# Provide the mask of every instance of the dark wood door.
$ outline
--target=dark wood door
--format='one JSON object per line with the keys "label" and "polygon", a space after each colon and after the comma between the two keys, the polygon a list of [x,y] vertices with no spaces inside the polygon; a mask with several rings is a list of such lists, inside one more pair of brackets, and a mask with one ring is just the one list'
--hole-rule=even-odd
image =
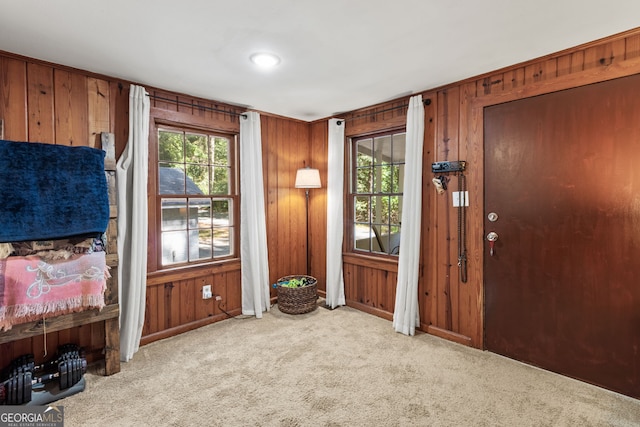
{"label": "dark wood door", "polygon": [[[498,234],[493,257],[489,252],[489,244],[485,240],[485,345],[488,350],[635,397],[640,398],[640,75],[615,80],[489,107],[484,111],[485,169],[485,235],[492,230]],[[494,223],[487,218],[492,211],[499,216]]]}

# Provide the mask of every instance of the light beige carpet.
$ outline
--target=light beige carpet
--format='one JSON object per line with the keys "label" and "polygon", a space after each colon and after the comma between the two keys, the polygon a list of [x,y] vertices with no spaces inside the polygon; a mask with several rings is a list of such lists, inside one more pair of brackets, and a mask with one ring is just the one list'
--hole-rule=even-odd
{"label": "light beige carpet", "polygon": [[230,319],[142,347],[131,362],[123,364],[121,373],[108,377],[87,373],[87,390],[58,402],[64,406],[66,426],[445,426],[640,426],[640,401],[482,351],[462,346],[422,333],[411,338],[394,332],[390,322],[347,307],[331,311],[321,308],[304,315],[282,314],[275,305],[262,319]]}

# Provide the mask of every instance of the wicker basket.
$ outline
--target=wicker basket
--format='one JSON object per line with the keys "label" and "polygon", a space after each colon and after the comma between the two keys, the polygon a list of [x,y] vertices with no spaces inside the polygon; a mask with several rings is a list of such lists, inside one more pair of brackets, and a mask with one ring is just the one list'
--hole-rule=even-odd
{"label": "wicker basket", "polygon": [[[301,314],[313,311],[317,306],[317,279],[311,276],[303,275],[292,275],[283,277],[278,279],[276,288],[277,292],[278,307],[281,312],[289,314]],[[307,285],[300,287],[292,288],[279,285],[292,279],[301,279],[305,277]]]}

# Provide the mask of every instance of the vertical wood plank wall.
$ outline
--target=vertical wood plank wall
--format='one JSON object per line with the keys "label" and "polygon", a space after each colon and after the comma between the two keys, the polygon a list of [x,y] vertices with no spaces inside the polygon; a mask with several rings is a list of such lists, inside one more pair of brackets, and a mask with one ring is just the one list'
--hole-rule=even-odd
{"label": "vertical wood plank wall", "polygon": [[[483,252],[486,248],[483,227],[483,154],[482,107],[633,74],[640,73],[640,28],[578,47],[422,93],[424,99],[430,98],[431,104],[425,107],[425,139],[423,163],[423,216],[419,290],[420,329],[443,338],[479,348],[483,347]],[[348,304],[381,317],[392,319],[397,273],[397,264],[344,252],[345,291]],[[457,262],[457,208],[453,208],[449,193],[437,195],[431,181],[430,162],[459,159],[468,161],[466,173],[470,204],[467,212],[468,282],[460,282]],[[356,136],[392,128],[405,119],[406,109],[386,111],[409,101],[408,97],[340,115],[346,119],[346,137]],[[319,132],[312,132],[311,145],[321,144],[326,137]],[[319,220],[311,226],[319,233],[326,232],[326,224]],[[451,177],[450,188],[457,189],[457,178]],[[321,160],[323,153],[312,150],[313,156]],[[371,116],[376,110],[386,112]],[[321,125],[314,122],[312,129]],[[313,268],[322,269],[320,264]]]}
{"label": "vertical wood plank wall", "polygon": [[[102,148],[100,136],[102,132],[117,134],[117,151],[121,152],[126,142],[128,127],[121,124],[128,121],[126,114],[128,89],[123,89],[119,82],[8,54],[0,54],[0,117],[4,122],[4,139],[18,141],[39,142],[72,146],[86,146]],[[105,347],[105,321],[101,321],[46,334],[46,350],[49,355],[54,355],[58,345],[72,342],[84,347],[89,361],[104,359],[103,351]],[[45,349],[44,336],[39,335],[31,337],[0,344],[0,367],[6,366],[14,357],[33,352],[37,362],[42,360]],[[113,276],[117,274],[117,255],[114,251],[114,246],[109,243],[107,249]],[[117,302],[117,296],[107,295],[107,303]],[[114,283],[113,289],[118,289]]]}
{"label": "vertical wood plank wall", "polygon": [[310,190],[309,211],[309,241],[310,263],[310,274],[314,277],[318,279],[318,291],[320,295],[325,295],[326,291],[326,250],[327,230],[326,226],[327,194],[328,144],[328,125],[327,121],[319,121],[310,124],[310,151],[309,151],[311,166],[315,168],[319,169],[322,188]]}
{"label": "vertical wood plank wall", "polygon": [[[421,93],[432,102],[425,107],[422,244],[419,289],[419,304],[422,330],[467,345],[482,347],[483,235],[483,162],[482,107],[640,72],[640,28],[579,47]],[[325,292],[327,133],[326,119],[308,123],[262,113],[263,159],[271,283],[281,276],[305,272],[307,243],[310,251],[309,273],[318,278],[320,293]],[[128,85],[115,80],[0,52],[0,116],[4,121],[4,139],[47,142],[57,144],[98,146],[100,132],[115,133],[117,157],[122,152],[127,138]],[[150,262],[146,314],[142,344],[225,318],[224,310],[232,314],[240,313],[240,263],[236,261],[213,266],[162,273]],[[388,319],[392,319],[397,273],[396,262],[344,253],[345,292],[349,305]],[[457,265],[457,212],[446,197],[436,194],[431,183],[430,162],[456,159],[468,160],[467,182],[470,199],[467,228],[468,258],[468,283],[460,283]],[[399,99],[345,113],[347,136],[361,135],[404,125],[407,108],[393,108],[407,104],[409,97]],[[213,120],[226,120],[225,129],[233,128],[238,123],[206,111],[198,106],[235,107],[158,90],[149,91],[187,103],[156,101],[151,106],[168,120],[205,125]],[[48,336],[49,353],[60,343],[73,341],[95,352],[105,332],[97,326],[83,326]],[[309,242],[305,240],[306,218],[304,190],[294,189],[295,171],[305,165],[320,169],[323,188],[310,190],[309,211]],[[42,351],[42,339],[34,338],[1,345],[0,366],[21,353]],[[204,283],[213,284],[213,292],[224,297],[221,305],[200,299],[200,288]],[[150,252],[157,243],[150,239]],[[457,187],[453,177],[449,185]]]}
{"label": "vertical wood plank wall", "polygon": [[[157,209],[156,203],[157,185],[153,164],[157,162],[156,133],[158,124],[165,124],[238,134],[240,126],[238,114],[244,110],[223,103],[195,98],[151,88],[146,88],[151,96],[150,148],[149,153],[150,171],[148,183],[149,189],[149,228],[148,269],[145,316],[141,341],[142,345],[218,321],[226,319],[230,315],[240,314],[241,308],[240,279],[240,261],[233,260],[213,265],[202,265],[176,269],[162,270],[158,264],[157,256],[159,243],[156,239]],[[211,285],[213,294],[221,297],[220,302],[213,299],[201,299],[203,285]]]}
{"label": "vertical wood plank wall", "polygon": [[[274,283],[280,277],[292,274],[306,274],[306,248],[305,195],[304,190],[294,188],[296,170],[307,165],[319,167],[310,163],[308,123],[262,113],[261,119],[262,145],[270,283]],[[214,322],[228,318],[227,314],[236,315],[241,314],[241,278],[239,261],[231,261],[218,265],[187,268],[179,271],[160,271],[154,258],[150,256],[148,269],[146,314],[141,343],[144,344]],[[237,116],[203,110],[199,106],[211,107],[240,113],[245,110],[212,101],[200,100],[154,89],[151,94],[181,102],[152,100],[152,115],[160,118],[161,122],[221,129],[238,134],[239,122]],[[201,287],[206,284],[212,285],[213,294],[222,296],[222,302],[201,299]],[[153,201],[150,197],[150,224],[156,221]],[[150,240],[150,254],[156,253],[154,238]],[[150,176],[150,195],[155,193],[155,183]],[[325,213],[321,210],[310,215],[317,218]],[[271,296],[275,299],[275,290],[271,288]],[[155,155],[152,146],[150,162]]]}
{"label": "vertical wood plank wall", "polygon": [[[261,118],[262,143],[263,147],[263,168],[265,191],[266,212],[270,283],[275,283],[279,277],[296,274],[306,274],[307,245],[306,238],[306,207],[305,190],[294,188],[297,169],[307,166],[317,167],[310,163],[309,142],[309,123],[263,114]],[[313,188],[310,192],[310,199],[316,195]],[[275,291],[272,287],[270,295],[275,296]]]}

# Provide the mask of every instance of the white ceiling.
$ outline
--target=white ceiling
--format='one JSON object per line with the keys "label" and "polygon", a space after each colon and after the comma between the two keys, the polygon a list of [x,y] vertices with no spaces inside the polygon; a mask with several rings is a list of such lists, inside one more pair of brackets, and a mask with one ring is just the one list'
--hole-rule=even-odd
{"label": "white ceiling", "polygon": [[[314,0],[0,0],[0,50],[11,52],[189,95],[226,102],[293,118],[309,121],[368,106],[474,76],[640,26],[640,1],[632,0]],[[281,56],[281,65],[268,72],[257,70],[248,59],[255,51],[271,51]]]}

